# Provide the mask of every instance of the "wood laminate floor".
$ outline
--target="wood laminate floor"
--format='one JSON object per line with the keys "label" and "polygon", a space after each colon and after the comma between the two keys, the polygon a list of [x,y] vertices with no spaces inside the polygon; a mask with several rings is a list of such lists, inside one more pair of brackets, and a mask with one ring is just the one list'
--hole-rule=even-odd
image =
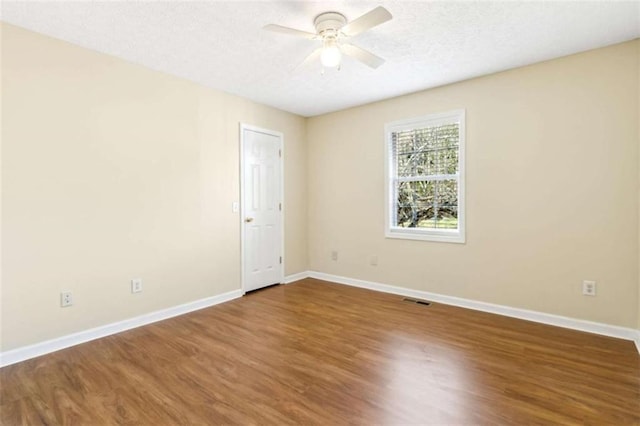
{"label": "wood laminate floor", "polygon": [[291,285],[268,288],[227,303],[67,349],[1,369],[0,421],[4,425],[70,424],[75,425],[131,424],[160,425],[205,424],[515,424],[570,424],[617,425],[640,424],[640,358],[632,342],[604,337],[438,304],[426,306],[405,302],[398,296],[307,279]]}

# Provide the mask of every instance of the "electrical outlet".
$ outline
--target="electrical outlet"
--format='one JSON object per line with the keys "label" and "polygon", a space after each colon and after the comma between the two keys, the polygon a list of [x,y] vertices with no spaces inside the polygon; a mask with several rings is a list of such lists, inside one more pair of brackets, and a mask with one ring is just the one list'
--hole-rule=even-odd
{"label": "electrical outlet", "polygon": [[60,303],[61,307],[68,307],[73,305],[73,297],[72,292],[61,292],[60,295]]}
{"label": "electrical outlet", "polygon": [[338,259],[338,252],[336,251],[332,251],[331,254],[331,258],[333,261],[337,261]]}
{"label": "electrical outlet", "polygon": [[372,255],[371,257],[370,255],[370,262],[369,262],[371,266],[377,266],[378,264],[378,257],[376,255]]}
{"label": "electrical outlet", "polygon": [[142,279],[138,278],[131,280],[131,293],[137,293],[142,292]]}
{"label": "electrical outlet", "polygon": [[596,282],[594,281],[590,281],[584,280],[582,289],[583,291],[583,295],[588,296],[596,296]]}

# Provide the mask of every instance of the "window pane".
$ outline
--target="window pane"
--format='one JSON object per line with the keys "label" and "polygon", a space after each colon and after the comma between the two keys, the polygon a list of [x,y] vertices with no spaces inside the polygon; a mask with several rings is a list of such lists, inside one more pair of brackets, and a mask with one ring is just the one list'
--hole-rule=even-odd
{"label": "window pane", "polygon": [[404,131],[392,132],[393,153],[398,177],[439,175],[444,174],[454,174],[458,172],[459,127],[457,123],[449,124]]}
{"label": "window pane", "polygon": [[436,195],[435,200],[436,212],[435,214],[436,218],[434,227],[438,229],[458,229],[458,187],[456,180],[444,180],[436,182]]}
{"label": "window pane", "polygon": [[404,182],[398,183],[396,188],[397,204],[397,213],[395,226],[410,228],[421,227],[422,222],[431,218],[432,222],[434,216],[433,207],[435,196],[435,186],[433,181],[421,181],[419,182]]}
{"label": "window pane", "polygon": [[395,222],[394,226],[409,228],[440,229],[458,229],[458,217],[457,180],[445,180],[443,181],[433,181],[401,182],[396,185],[396,198],[397,206]]}

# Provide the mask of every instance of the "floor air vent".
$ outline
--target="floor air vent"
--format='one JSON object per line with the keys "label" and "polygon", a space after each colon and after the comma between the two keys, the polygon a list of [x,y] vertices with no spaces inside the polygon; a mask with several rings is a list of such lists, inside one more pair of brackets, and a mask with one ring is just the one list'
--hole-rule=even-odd
{"label": "floor air vent", "polygon": [[403,298],[403,301],[408,302],[414,303],[427,306],[431,305],[431,302],[430,302],[423,300],[416,299],[410,298]]}

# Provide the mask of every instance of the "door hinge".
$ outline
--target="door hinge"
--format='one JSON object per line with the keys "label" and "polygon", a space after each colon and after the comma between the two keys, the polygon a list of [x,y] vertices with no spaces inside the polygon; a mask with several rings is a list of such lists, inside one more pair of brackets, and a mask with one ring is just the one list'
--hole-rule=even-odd
{"label": "door hinge", "polygon": [[281,159],[282,156],[282,152],[280,148],[279,150],[279,156]]}
{"label": "door hinge", "polygon": [[279,210],[282,211],[282,203],[279,203]]}
{"label": "door hinge", "polygon": [[282,256],[280,256],[279,259],[279,263],[282,264]]}

